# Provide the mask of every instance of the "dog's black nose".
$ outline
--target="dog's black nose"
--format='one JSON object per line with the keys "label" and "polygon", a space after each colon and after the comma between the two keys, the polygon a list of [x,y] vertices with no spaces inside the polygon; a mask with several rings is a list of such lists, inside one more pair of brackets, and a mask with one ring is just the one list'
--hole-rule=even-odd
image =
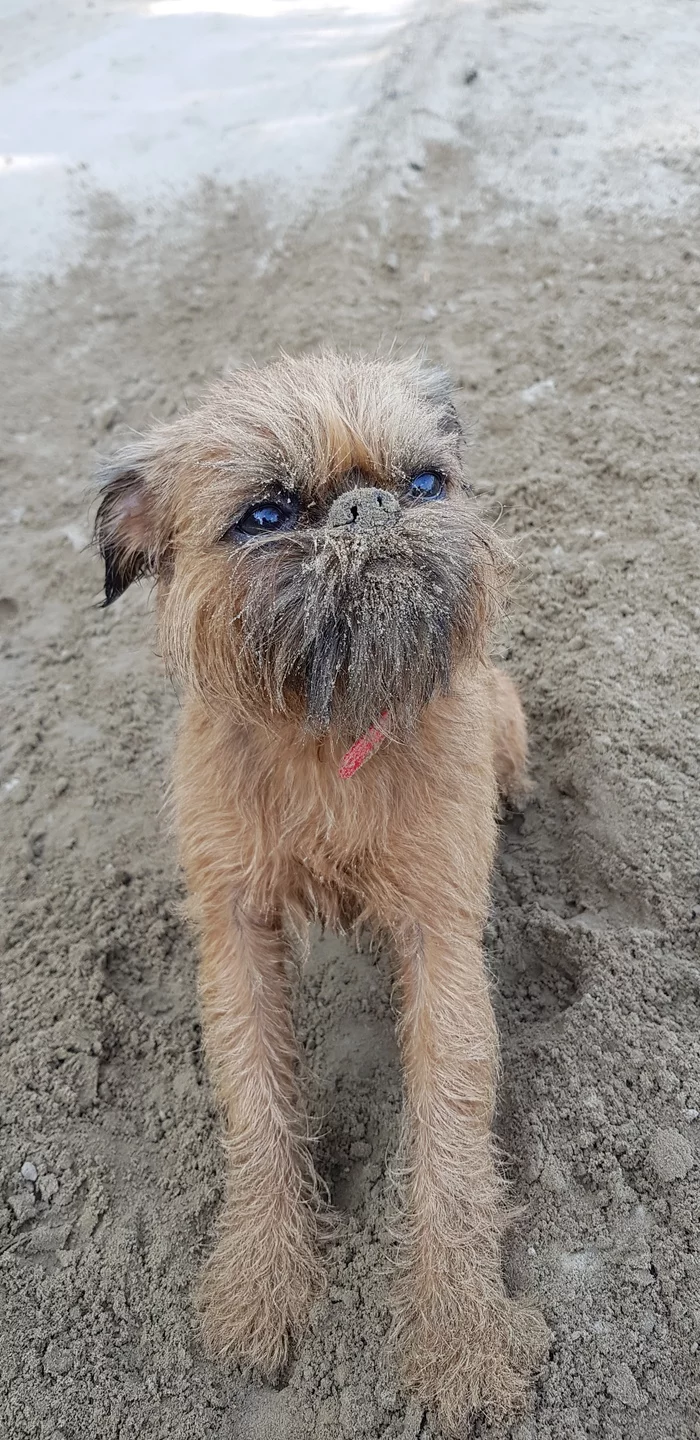
{"label": "dog's black nose", "polygon": [[399,512],[399,501],[390,492],[374,487],[363,486],[344,493],[333,502],[328,515],[328,525],[332,528],[347,528],[359,531],[372,531],[391,523]]}

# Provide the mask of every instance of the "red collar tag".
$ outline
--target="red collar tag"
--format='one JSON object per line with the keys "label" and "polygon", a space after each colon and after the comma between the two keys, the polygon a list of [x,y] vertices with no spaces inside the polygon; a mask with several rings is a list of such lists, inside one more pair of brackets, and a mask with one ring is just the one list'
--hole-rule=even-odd
{"label": "red collar tag", "polygon": [[389,728],[389,711],[384,711],[380,716],[379,723],[370,727],[369,731],[355,742],[343,757],[338,772],[341,779],[350,779],[364,763],[371,757],[387,736]]}

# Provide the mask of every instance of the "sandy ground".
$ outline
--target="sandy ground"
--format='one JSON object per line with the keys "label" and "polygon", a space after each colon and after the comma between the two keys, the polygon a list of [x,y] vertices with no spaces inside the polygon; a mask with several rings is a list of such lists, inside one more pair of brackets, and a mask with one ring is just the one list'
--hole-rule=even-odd
{"label": "sandy ground", "polygon": [[440,1437],[435,1420],[398,1393],[382,1362],[390,1260],[385,1163],[396,1143],[400,1088],[386,963],[328,940],[315,944],[300,996],[300,1026],[317,1081],[318,1159],[340,1217],[327,1298],[279,1389],[205,1359],[193,1317],[190,1289],[222,1195],[221,1136],[201,1060],[193,943],[178,917],[181,892],[163,805],[177,700],[161,677],[147,592],[131,592],[106,614],[98,611],[99,565],[84,543],[95,460],[154,417],[181,410],[222,367],[334,340],[340,347],[422,343],[455,374],[459,409],[473,426],[472,477],[485,505],[520,542],[522,569],[500,655],[522,686],[533,735],[534,796],[524,812],[506,817],[487,939],[505,1060],[499,1125],[521,1214],[506,1256],[509,1285],[537,1296],[552,1331],[552,1350],[523,1417],[489,1434],[515,1440],[686,1440],[700,1435],[700,1050],[698,720],[700,585],[697,435],[700,301],[700,149],[693,91],[700,57],[698,5],[540,3],[434,5],[389,40],[375,94],[328,164],[324,190],[281,218],[265,185],[208,183],[186,206],[197,225],[152,224],[97,195],[80,263],[23,291],[3,340],[0,814],[4,949],[1,979],[0,1432],[14,1440],[160,1440],[284,1440]]}
{"label": "sandy ground", "polygon": [[183,246],[197,221],[196,182],[220,189],[254,179],[264,188],[267,213],[279,222],[308,200],[337,157],[338,149],[376,101],[387,58],[409,10],[411,0],[57,0],[0,0],[0,17],[5,43],[0,56],[0,273],[29,276],[43,270],[61,274],[89,244],[96,211],[125,211],[133,233],[148,234],[168,217]]}

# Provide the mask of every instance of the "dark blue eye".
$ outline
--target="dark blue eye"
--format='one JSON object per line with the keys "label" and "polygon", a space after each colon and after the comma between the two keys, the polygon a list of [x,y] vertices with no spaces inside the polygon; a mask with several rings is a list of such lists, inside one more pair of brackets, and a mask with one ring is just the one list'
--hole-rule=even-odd
{"label": "dark blue eye", "polygon": [[432,472],[421,472],[411,480],[407,493],[409,498],[417,500],[432,500],[442,498],[445,492],[445,484],[441,476]]}
{"label": "dark blue eye", "polygon": [[248,509],[232,529],[246,536],[258,536],[292,528],[296,522],[298,515],[298,505],[293,495],[278,499],[266,499]]}

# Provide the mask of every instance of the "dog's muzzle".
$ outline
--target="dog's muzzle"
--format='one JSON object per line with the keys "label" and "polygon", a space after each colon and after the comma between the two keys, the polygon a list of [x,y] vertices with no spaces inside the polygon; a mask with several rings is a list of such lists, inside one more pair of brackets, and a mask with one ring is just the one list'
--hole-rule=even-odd
{"label": "dog's muzzle", "polygon": [[372,533],[394,522],[399,512],[399,502],[390,492],[374,487],[365,486],[356,488],[341,495],[333,503],[328,514],[328,527],[333,530],[345,530],[356,534],[363,533]]}

